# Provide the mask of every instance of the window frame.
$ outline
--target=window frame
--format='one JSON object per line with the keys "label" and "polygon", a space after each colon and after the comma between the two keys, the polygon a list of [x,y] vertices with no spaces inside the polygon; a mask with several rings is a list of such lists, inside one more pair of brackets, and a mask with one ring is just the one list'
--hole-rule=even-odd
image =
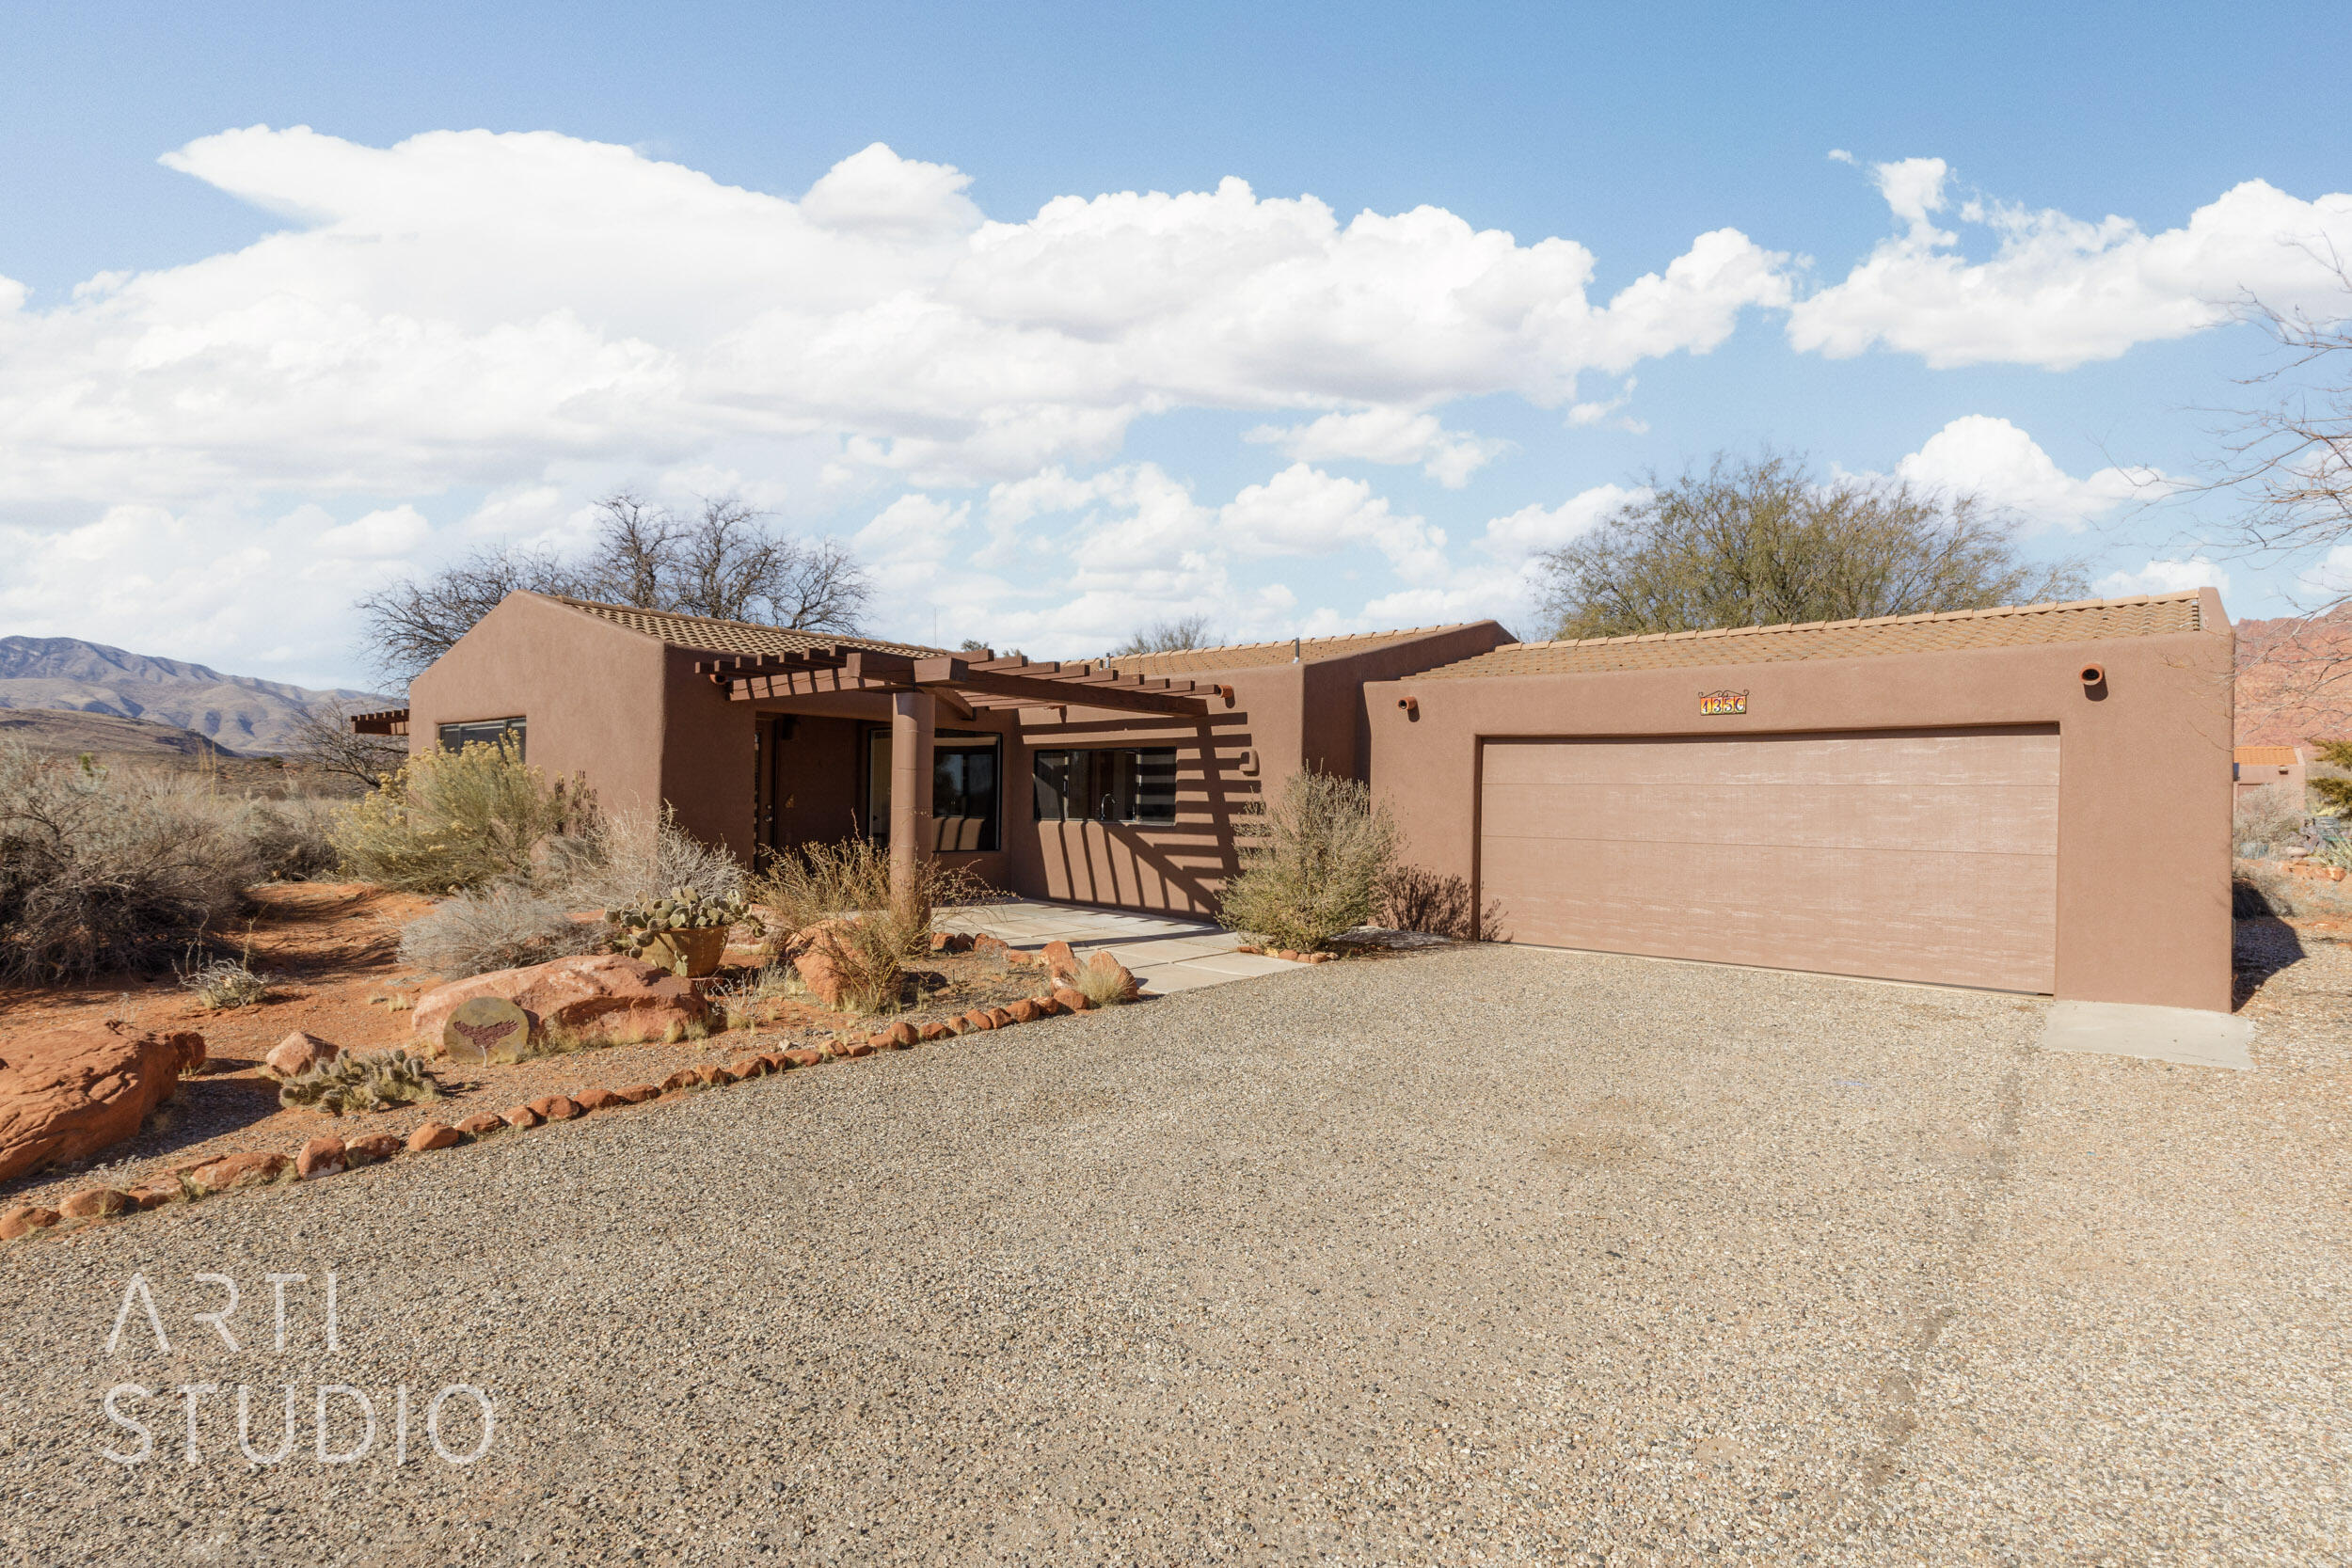
{"label": "window frame", "polygon": [[[1179,747],[1099,746],[1032,748],[1031,790],[1034,821],[1091,822],[1131,827],[1168,827],[1178,821],[1176,777]],[[1165,778],[1165,815],[1145,815],[1147,768]],[[1053,794],[1063,809],[1057,815],[1047,816],[1041,772],[1048,765],[1059,768],[1062,779]],[[1077,798],[1089,804],[1078,814],[1070,813],[1072,774],[1084,768],[1084,792]],[[1100,802],[1126,796],[1126,815],[1109,816],[1100,810]]]}
{"label": "window frame", "polygon": [[[933,792],[930,803],[937,821],[937,764],[942,752],[987,751],[993,754],[995,777],[994,800],[976,846],[970,850],[935,850],[931,852],[971,854],[1001,852],[1004,841],[1007,737],[998,731],[939,728],[933,732]],[[877,763],[891,748],[893,730],[889,724],[867,724],[858,764],[864,776],[859,796],[867,836],[879,845],[890,842],[889,811],[876,807],[884,803],[888,789],[888,769]]]}
{"label": "window frame", "polygon": [[[440,752],[455,754],[474,743],[494,745],[504,754],[512,738],[512,759],[517,763],[526,762],[527,741],[527,715],[495,719],[437,722],[436,728],[437,746]],[[453,741],[452,731],[496,732],[492,734],[471,734]]]}

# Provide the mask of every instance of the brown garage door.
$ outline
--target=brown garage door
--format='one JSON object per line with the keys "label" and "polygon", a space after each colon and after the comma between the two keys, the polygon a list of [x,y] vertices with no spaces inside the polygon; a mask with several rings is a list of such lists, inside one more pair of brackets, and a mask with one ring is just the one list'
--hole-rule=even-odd
{"label": "brown garage door", "polygon": [[1524,942],[2045,992],[2054,990],[2058,739],[2055,729],[1639,739],[1493,740],[1486,743],[1482,776],[1481,894],[1502,903],[1504,934]]}

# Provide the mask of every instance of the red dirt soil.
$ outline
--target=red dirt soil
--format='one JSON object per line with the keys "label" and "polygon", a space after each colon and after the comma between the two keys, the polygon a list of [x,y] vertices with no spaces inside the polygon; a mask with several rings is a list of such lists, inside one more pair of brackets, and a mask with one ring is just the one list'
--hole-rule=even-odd
{"label": "red dirt soil", "polygon": [[[936,956],[914,966],[912,1006],[886,1019],[850,1017],[785,997],[760,1004],[757,1025],[683,1043],[606,1047],[507,1065],[432,1062],[445,1097],[436,1101],[343,1117],[278,1104],[278,1081],[260,1066],[266,1053],[294,1030],[304,1030],[352,1053],[410,1045],[410,1009],[391,1010],[389,998],[412,1002],[440,981],[399,963],[400,928],[432,907],[432,900],[365,884],[274,883],[254,889],[250,927],[235,934],[250,967],[269,980],[267,998],[252,1006],[208,1010],[170,977],[110,976],[82,987],[21,990],[0,997],[0,1033],[124,1019],[144,1029],[199,1032],[207,1042],[207,1064],[134,1137],[78,1165],[59,1166],[0,1185],[0,1207],[56,1201],[92,1184],[126,1188],[177,1167],[242,1149],[292,1153],[322,1132],[347,1139],[384,1131],[403,1134],[427,1120],[453,1123],[479,1110],[500,1111],[547,1095],[660,1081],[680,1068],[867,1035],[901,1019],[919,1024],[1044,990],[1043,974],[969,957]],[[740,964],[713,978],[721,984],[750,973]]]}

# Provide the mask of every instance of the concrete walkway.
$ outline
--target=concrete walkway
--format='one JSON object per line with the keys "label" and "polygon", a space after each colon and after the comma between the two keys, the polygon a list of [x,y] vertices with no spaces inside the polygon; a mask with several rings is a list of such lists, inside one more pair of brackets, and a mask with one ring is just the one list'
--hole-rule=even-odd
{"label": "concrete walkway", "polygon": [[1036,952],[1055,940],[1066,941],[1080,957],[1104,950],[1135,974],[1144,992],[1163,995],[1307,966],[1237,950],[1242,938],[1211,923],[1177,917],[1047,901],[1011,901],[940,911],[935,923],[939,929],[993,935],[1013,947]]}

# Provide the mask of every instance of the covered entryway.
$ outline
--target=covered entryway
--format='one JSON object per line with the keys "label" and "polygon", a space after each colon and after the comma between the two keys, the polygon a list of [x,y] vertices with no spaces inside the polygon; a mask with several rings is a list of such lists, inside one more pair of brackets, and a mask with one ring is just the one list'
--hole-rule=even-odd
{"label": "covered entryway", "polygon": [[2056,726],[1709,737],[1490,739],[1483,743],[1479,872],[1482,897],[1501,903],[1503,935],[1522,942],[2041,992],[2055,990],[2059,737]]}

